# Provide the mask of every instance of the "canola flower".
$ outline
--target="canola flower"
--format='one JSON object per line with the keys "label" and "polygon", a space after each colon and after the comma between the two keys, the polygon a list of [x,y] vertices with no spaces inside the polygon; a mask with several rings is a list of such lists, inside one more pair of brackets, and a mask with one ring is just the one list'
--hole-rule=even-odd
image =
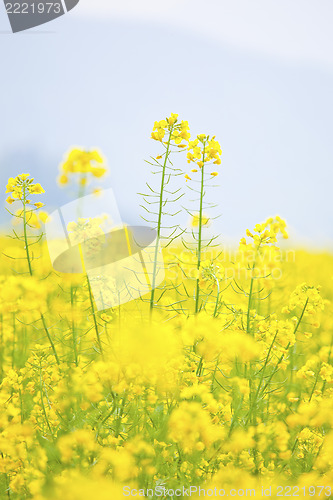
{"label": "canola flower", "polygon": [[[196,214],[194,214],[191,218],[191,226],[195,228],[200,226],[200,214],[198,213]],[[202,213],[201,221],[201,225],[204,226],[209,226],[210,222],[210,218],[207,215],[203,214]]]}
{"label": "canola flower", "polygon": [[[193,141],[189,141],[188,146],[187,159],[188,163],[194,162],[201,170],[206,164],[221,165],[221,158],[222,150],[220,144],[216,140],[215,136],[211,138],[204,134],[200,134]],[[190,171],[195,173],[198,172],[197,168],[194,168]],[[211,175],[215,176],[219,174],[214,170]]]}
{"label": "canola flower", "polygon": [[[109,172],[104,158],[100,152],[96,150],[89,151],[76,148],[73,148],[66,156],[64,161],[59,165],[59,175],[57,179],[59,185],[63,187],[69,184],[72,178],[76,179],[79,185],[79,197],[84,196],[86,186],[94,179],[101,179]],[[99,195],[102,189],[100,186],[93,189],[93,193],[97,196]]]}
{"label": "canola flower", "polygon": [[[16,200],[23,200],[30,204],[30,201],[27,201],[26,196],[28,194],[41,194],[46,192],[39,183],[33,183],[34,179],[30,178],[29,180],[29,174],[23,174],[16,176],[16,178],[9,178],[6,188],[6,192],[11,194],[6,201],[11,204]],[[33,204],[38,208],[44,205],[39,202]]]}
{"label": "canola flower", "polygon": [[187,147],[187,142],[190,138],[189,125],[187,121],[183,121],[179,122],[178,118],[178,114],[171,113],[170,117],[167,118],[154,123],[153,130],[151,134],[151,138],[157,141],[162,142],[167,134],[167,144],[172,141],[179,148],[183,148]]}
{"label": "canola flower", "polygon": [[[267,219],[246,232],[235,255],[202,245],[199,270],[196,254],[177,241],[165,249],[166,283],[151,311],[151,295],[100,313],[95,313],[84,275],[62,275],[51,269],[42,235],[32,222],[30,212],[40,219],[40,206],[33,196],[45,194],[43,188],[26,174],[9,179],[7,187],[8,206],[19,207],[12,214],[19,223],[12,238],[0,237],[0,497],[13,499],[59,499],[123,498],[124,486],[143,491],[161,485],[169,490],[196,486],[205,488],[244,491],[252,488],[261,499],[263,489],[271,489],[273,499],[280,486],[305,498],[332,496],[333,470],[333,316],[332,301],[333,255],[296,250],[291,260],[284,258],[278,242],[287,236],[286,222],[279,217]],[[189,140],[185,137],[172,139],[173,130],[182,131],[177,116],[173,116],[153,128],[157,145],[165,148],[169,137],[175,149]],[[101,217],[95,220],[80,218],[68,228],[74,242],[84,234],[101,236]],[[210,215],[196,211],[195,230],[204,227]],[[209,163],[198,165],[199,158],[194,159],[199,176]],[[221,154],[212,144],[211,163]],[[195,308],[197,280],[200,288],[199,307]],[[200,141],[189,152],[197,157],[196,149]]]}
{"label": "canola flower", "polygon": [[30,195],[42,194],[46,192],[39,183],[34,183],[34,179],[30,178],[30,174],[22,174],[9,179],[6,188],[6,193],[10,193],[10,196],[5,201],[11,205],[16,202],[20,202],[22,209],[17,210],[15,214],[11,214],[18,220],[21,220],[23,224],[23,235],[21,238],[15,234],[15,237],[19,240],[24,241],[30,276],[32,273],[32,269],[29,249],[30,245],[28,240],[27,231],[27,226],[34,228],[40,228],[40,220],[45,220],[46,213],[44,213],[39,221],[36,211],[43,207],[43,203],[39,201],[34,203],[29,199]]}

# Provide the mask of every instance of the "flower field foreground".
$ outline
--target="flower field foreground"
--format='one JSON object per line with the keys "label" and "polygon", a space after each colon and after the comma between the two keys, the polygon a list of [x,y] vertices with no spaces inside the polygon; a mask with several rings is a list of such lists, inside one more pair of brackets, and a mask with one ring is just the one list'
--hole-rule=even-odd
{"label": "flower field foreground", "polygon": [[[209,221],[204,212],[204,172],[210,161],[219,166],[220,148],[216,140],[201,136],[191,142],[186,122],[178,126],[176,115],[155,124],[153,138],[167,149],[156,160],[165,174],[171,140],[188,150],[188,160],[196,166],[186,176],[186,187],[199,175],[199,204],[191,211],[192,227],[186,231],[176,227],[178,240],[171,231],[164,253],[166,277],[162,285],[140,299],[97,313],[85,274],[60,274],[52,269],[40,229],[47,216],[34,196],[43,195],[44,189],[26,174],[9,179],[7,190],[11,209],[15,202],[13,236],[0,238],[1,261],[0,440],[0,498],[51,500],[121,499],[127,496],[178,498],[187,496],[183,489],[192,487],[191,498],[201,498],[198,487],[237,498],[250,495],[258,498],[288,496],[331,498],[333,487],[333,372],[332,361],[333,329],[333,255],[279,249],[279,238],[287,236],[285,221],[278,217],[269,219],[247,232],[237,249],[223,249],[217,245],[209,245],[205,231]],[[105,173],[102,158],[93,154],[86,156],[76,151],[62,170],[61,184],[66,184],[69,175],[82,175],[78,189],[86,188],[88,172],[94,174],[90,162],[97,158],[97,178]],[[167,182],[179,173],[173,170],[162,179],[160,194],[170,190]],[[156,223],[158,238],[163,239],[161,210]],[[209,180],[218,173],[208,171]]]}

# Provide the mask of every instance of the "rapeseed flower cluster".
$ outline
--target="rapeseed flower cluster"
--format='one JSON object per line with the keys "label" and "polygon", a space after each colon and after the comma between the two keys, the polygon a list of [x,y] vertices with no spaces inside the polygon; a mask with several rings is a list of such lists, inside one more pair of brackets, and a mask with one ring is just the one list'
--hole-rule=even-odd
{"label": "rapeseed flower cluster", "polygon": [[193,162],[197,164],[199,168],[203,167],[205,163],[213,162],[213,164],[220,165],[221,163],[221,158],[222,150],[220,144],[216,141],[215,136],[211,138],[203,134],[199,134],[195,140],[189,142],[188,146],[187,159],[188,163]]}
{"label": "rapeseed flower cluster", "polygon": [[162,142],[167,134],[168,142],[172,141],[174,144],[180,148],[186,147],[186,143],[190,138],[189,125],[187,121],[183,121],[179,122],[178,118],[178,114],[171,113],[170,117],[159,121],[155,121],[152,133],[151,134],[151,138],[157,141]]}
{"label": "rapeseed flower cluster", "polygon": [[[32,202],[26,198],[28,197],[26,196],[45,193],[45,191],[39,183],[33,183],[34,179],[29,177],[31,176],[28,174],[22,174],[13,178],[9,178],[6,188],[6,193],[10,193],[10,195],[6,200],[9,204],[13,204],[17,200],[21,200],[28,204]],[[38,208],[42,207],[44,205],[39,202],[33,204]]]}

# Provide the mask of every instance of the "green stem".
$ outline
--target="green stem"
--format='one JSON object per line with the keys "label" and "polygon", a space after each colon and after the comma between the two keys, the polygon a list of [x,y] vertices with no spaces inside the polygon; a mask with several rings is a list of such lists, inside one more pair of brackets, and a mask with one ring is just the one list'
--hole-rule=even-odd
{"label": "green stem", "polygon": [[48,329],[45,319],[43,314],[41,312],[41,318],[43,326],[49,341],[54,355],[56,359],[57,364],[59,365],[60,363],[54,343]]}
{"label": "green stem", "polygon": [[26,193],[26,186],[23,186],[23,226],[24,236],[25,248],[28,265],[30,276],[32,276],[33,272],[30,257],[28,241],[27,232],[26,208],[26,200],[27,202]]}
{"label": "green stem", "polygon": [[203,358],[201,355],[200,359],[197,369],[196,374],[199,378],[200,377],[202,373],[203,363]]}
{"label": "green stem", "polygon": [[[246,423],[248,423],[253,408],[256,403],[259,393],[264,376],[264,371],[267,365],[269,356],[271,351],[278,332],[276,332],[275,336],[267,354],[266,358],[261,375],[260,381],[253,401],[251,407],[252,407],[249,413]],[[283,359],[285,354],[283,353],[280,357],[276,365],[265,384],[262,390],[262,396],[264,395],[265,391],[278,369]],[[308,303],[308,299],[307,299],[304,306],[301,314],[295,327],[294,331],[294,335],[295,335],[300,325],[302,320]],[[286,348],[286,352],[290,346],[290,341]],[[312,398],[312,393],[311,396]]]}
{"label": "green stem", "polygon": [[251,315],[252,303],[253,295],[254,279],[255,281],[254,275],[254,271],[256,267],[257,260],[260,249],[261,241],[256,249],[252,268],[252,272],[250,286],[248,302],[247,315],[247,330],[246,328],[247,333],[250,333],[250,325]]}
{"label": "green stem", "polygon": [[314,384],[309,398],[309,402],[310,402],[314,393],[316,386],[318,382],[320,370],[321,369],[320,365],[319,365]]}
{"label": "green stem", "polygon": [[294,336],[295,335],[299,327],[304,315],[309,299],[310,298],[307,298],[305,303],[301,314],[296,325],[293,334],[294,332]]}
{"label": "green stem", "polygon": [[43,388],[42,371],[42,367],[40,363],[40,388],[41,404],[44,417],[51,435],[53,441],[55,441],[55,439],[49,420],[47,416],[46,410],[44,402],[43,393]]}
{"label": "green stem", "polygon": [[125,407],[126,401],[126,394],[123,395],[122,403],[120,408],[119,415],[117,420],[115,434],[115,436],[117,439],[120,433],[121,423]]}
{"label": "green stem", "polygon": [[220,289],[219,282],[218,278],[216,278],[217,288],[217,293],[215,305],[213,316],[214,318],[217,317],[218,313],[219,301]]}
{"label": "green stem", "polygon": [[16,322],[15,311],[13,314],[13,340],[12,357],[12,368],[14,368],[15,364],[15,342],[16,326]]}
{"label": "green stem", "polygon": [[[197,270],[199,273],[200,269],[202,256],[202,224],[203,208],[204,186],[204,171],[205,151],[205,147],[204,145],[202,160],[203,164],[201,168],[201,180],[200,199],[199,218],[198,237],[197,260]],[[199,311],[199,304],[200,286],[199,282],[200,278],[198,275],[196,282],[196,288],[195,311],[196,315]]]}
{"label": "green stem", "polygon": [[219,361],[219,356],[216,361],[214,371],[212,376],[211,387],[211,391],[213,394],[214,389],[214,385],[217,369]]}
{"label": "green stem", "polygon": [[[72,327],[72,334],[73,342],[74,358],[76,366],[78,366],[78,360],[77,345],[77,341],[75,331],[75,323],[73,317],[72,319],[71,325]],[[73,312],[74,298],[73,287],[71,284],[71,306]]]}
{"label": "green stem", "polygon": [[[265,385],[263,389],[263,394],[273,377],[277,371],[279,366],[283,359],[285,354],[283,353],[279,359],[274,369]],[[293,332],[294,334],[295,335],[299,327],[305,312],[308,302],[308,297],[303,308],[302,312]],[[289,342],[286,348],[286,352],[288,350],[290,346],[290,342]]]}
{"label": "green stem", "polygon": [[[248,300],[247,317],[247,333],[250,333],[250,319],[251,319],[250,315],[252,304],[253,287],[254,281],[254,277],[252,276],[251,278],[249,296]],[[252,269],[253,272],[254,268],[254,266]]]}
{"label": "green stem", "polygon": [[255,411],[255,409],[258,397],[264,377],[265,372],[270,356],[271,352],[277,336],[278,332],[277,330],[268,350],[263,367],[262,366],[261,373],[259,383],[257,389],[251,402],[251,407],[249,411],[249,414],[246,421],[246,426],[249,421],[253,410]]}
{"label": "green stem", "polygon": [[[329,350],[327,364],[330,364],[331,355],[332,351],[333,343],[333,336],[332,334],[331,342]],[[324,380],[321,391],[323,392],[321,393],[324,393],[326,386],[326,380]]]}
{"label": "green stem", "polygon": [[78,196],[78,200],[77,217],[80,218],[83,216],[82,213],[82,205],[83,201],[82,198],[84,197],[85,193],[85,184],[82,184],[84,178],[85,180],[86,178],[86,174],[82,174],[84,175],[80,175],[79,184]]}
{"label": "green stem", "polygon": [[160,191],[159,204],[159,210],[157,226],[157,234],[155,248],[154,257],[154,261],[152,279],[151,285],[150,308],[151,313],[154,307],[154,302],[156,279],[157,259],[161,233],[161,227],[163,204],[163,200],[165,183],[166,169],[167,164],[170,152],[170,147],[172,134],[173,130],[173,126],[172,126],[169,134],[165,156],[165,157],[162,169],[162,174]]}
{"label": "green stem", "polygon": [[[10,489],[9,479],[7,473],[3,473],[5,478],[6,486],[6,490],[8,498],[11,498]],[[0,452],[0,456],[1,456],[3,460],[4,458],[4,456],[2,452]]]}
{"label": "green stem", "polygon": [[96,333],[97,342],[100,350],[100,354],[104,355],[103,354],[103,351],[100,337],[97,324],[96,317],[95,309],[93,299],[91,288],[88,276],[87,277],[88,290],[89,294],[90,302],[91,305],[93,318],[95,331]]}
{"label": "green stem", "polygon": [[[26,197],[26,187],[24,184],[23,189],[23,224],[24,238],[26,254],[30,276],[33,276],[33,272],[32,267],[29,250],[28,238],[27,233],[26,207],[27,198]],[[60,364],[58,356],[56,351],[55,346],[48,329],[43,315],[41,312],[41,318],[43,325],[45,331],[49,341],[55,357],[58,365]]]}

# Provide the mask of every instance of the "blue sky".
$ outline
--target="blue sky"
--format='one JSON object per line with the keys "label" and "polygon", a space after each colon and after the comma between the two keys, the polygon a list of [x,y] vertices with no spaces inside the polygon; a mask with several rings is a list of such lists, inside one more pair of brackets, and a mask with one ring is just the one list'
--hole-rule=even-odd
{"label": "blue sky", "polygon": [[[130,222],[138,219],[140,198],[135,193],[143,190],[145,181],[151,178],[144,160],[159,152],[157,145],[149,139],[153,121],[175,112],[190,122],[193,134],[204,132],[216,135],[223,148],[223,160],[218,179],[219,186],[212,195],[222,216],[215,225],[227,241],[239,239],[247,228],[271,215],[279,214],[287,219],[294,241],[317,247],[333,246],[331,194],[333,182],[332,164],[333,66],[332,4],[326,1],[316,4],[306,1],[211,1],[203,2],[182,0],[163,2],[125,0],[118,4],[108,0],[83,0],[70,14],[38,29],[15,35],[8,33],[9,26],[4,9],[0,9],[0,54],[2,65],[0,108],[3,123],[0,148],[1,186],[9,176],[29,171],[45,186],[49,208],[66,203],[74,193],[64,193],[55,183],[59,164],[65,152],[73,145],[100,149],[107,158],[110,169],[107,185],[113,188],[124,218]],[[8,225],[9,219],[3,208],[0,219],[3,225]]]}

